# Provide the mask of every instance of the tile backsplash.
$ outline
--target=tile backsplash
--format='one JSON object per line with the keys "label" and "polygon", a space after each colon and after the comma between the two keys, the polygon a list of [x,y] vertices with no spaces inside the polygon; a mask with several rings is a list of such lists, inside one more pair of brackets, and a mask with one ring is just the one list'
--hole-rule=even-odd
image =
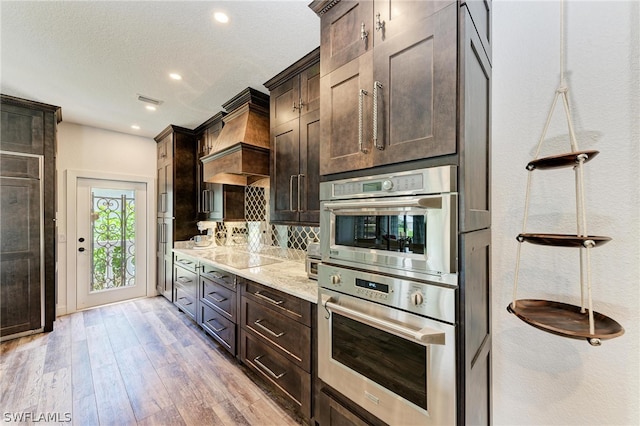
{"label": "tile backsplash", "polygon": [[280,225],[271,224],[269,218],[269,179],[265,178],[245,187],[245,222],[208,222],[204,225],[212,229],[217,245],[224,245],[245,246],[248,251],[272,255],[292,260],[304,260],[308,241],[319,241],[320,227]]}

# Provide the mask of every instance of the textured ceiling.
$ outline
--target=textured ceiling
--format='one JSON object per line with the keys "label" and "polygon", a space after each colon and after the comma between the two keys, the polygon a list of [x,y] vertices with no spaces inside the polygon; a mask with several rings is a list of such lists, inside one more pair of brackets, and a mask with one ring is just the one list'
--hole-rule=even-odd
{"label": "textured ceiling", "polygon": [[[311,0],[269,1],[78,1],[2,1],[0,5],[1,33],[1,92],[5,94],[60,106],[64,121],[149,137],[155,136],[169,124],[194,128],[222,109],[221,105],[245,88],[250,87],[268,93],[263,83],[318,46],[320,37],[320,20],[307,5]],[[146,111],[145,104],[136,99],[139,94],[164,101],[155,112]],[[214,11],[225,11],[230,17],[230,22],[223,26],[212,19]],[[168,76],[172,71],[183,75],[183,81],[172,81]],[[136,131],[130,127],[135,123],[141,127]]]}

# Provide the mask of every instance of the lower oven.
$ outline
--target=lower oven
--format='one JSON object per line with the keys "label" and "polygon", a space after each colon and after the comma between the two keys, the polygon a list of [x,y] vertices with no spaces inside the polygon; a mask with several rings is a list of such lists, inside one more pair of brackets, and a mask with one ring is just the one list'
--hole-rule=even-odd
{"label": "lower oven", "polygon": [[319,264],[318,347],[318,375],[323,382],[381,420],[392,425],[455,425],[456,415],[455,328],[455,289],[331,265]]}

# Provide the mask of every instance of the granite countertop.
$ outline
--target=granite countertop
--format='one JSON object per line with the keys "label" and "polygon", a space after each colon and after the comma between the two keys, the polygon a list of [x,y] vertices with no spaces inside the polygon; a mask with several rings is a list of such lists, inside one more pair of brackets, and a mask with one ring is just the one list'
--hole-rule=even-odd
{"label": "granite countertop", "polygon": [[190,257],[200,262],[204,262],[232,273],[236,275],[295,296],[313,303],[317,303],[318,288],[317,281],[309,279],[305,270],[304,260],[291,260],[276,256],[278,248],[264,250],[259,253],[248,252],[245,247],[223,246],[217,246],[209,248],[191,248],[184,242],[177,242],[172,252]]}

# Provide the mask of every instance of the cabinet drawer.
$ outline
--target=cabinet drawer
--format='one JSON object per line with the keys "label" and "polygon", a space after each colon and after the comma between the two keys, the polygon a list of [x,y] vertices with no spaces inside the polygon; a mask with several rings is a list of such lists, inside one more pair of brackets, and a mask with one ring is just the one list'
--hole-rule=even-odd
{"label": "cabinet drawer", "polygon": [[241,361],[282,392],[297,405],[300,407],[300,411],[306,418],[310,418],[311,410],[311,376],[303,370],[294,365],[286,359],[245,331],[241,330]]}
{"label": "cabinet drawer", "polygon": [[310,328],[283,315],[273,309],[249,299],[243,296],[242,301],[242,327],[255,336],[273,347],[290,361],[310,373],[311,361],[310,351],[311,339]]}
{"label": "cabinet drawer", "polygon": [[200,292],[199,296],[202,301],[209,304],[229,320],[237,322],[236,314],[237,298],[235,290],[231,290],[215,282],[203,277],[200,277]]}
{"label": "cabinet drawer", "polygon": [[199,314],[200,324],[205,331],[221,344],[230,352],[234,355],[236,355],[236,325],[219,312],[205,304],[201,303],[199,308],[200,312]]}
{"label": "cabinet drawer", "polygon": [[311,326],[311,303],[291,295],[282,292],[239,277],[238,280],[244,282],[243,291],[243,295],[257,302],[273,308],[278,312],[307,326]]}
{"label": "cabinet drawer", "polygon": [[174,254],[174,263],[177,265],[181,266],[183,268],[195,273],[197,270],[198,266],[198,262],[188,257],[180,255],[181,254]]}
{"label": "cabinet drawer", "polygon": [[236,286],[236,280],[235,275],[224,270],[204,263],[200,265],[200,276],[203,276],[212,281],[218,284],[226,287],[231,290],[235,292]]}
{"label": "cabinet drawer", "polygon": [[197,274],[189,270],[183,268],[177,265],[174,265],[174,272],[173,277],[174,285],[180,287],[190,295],[194,300],[197,296],[197,281],[198,279]]}
{"label": "cabinet drawer", "polygon": [[196,302],[195,298],[181,287],[176,285],[174,288],[174,304],[177,306],[194,320],[196,320]]}

